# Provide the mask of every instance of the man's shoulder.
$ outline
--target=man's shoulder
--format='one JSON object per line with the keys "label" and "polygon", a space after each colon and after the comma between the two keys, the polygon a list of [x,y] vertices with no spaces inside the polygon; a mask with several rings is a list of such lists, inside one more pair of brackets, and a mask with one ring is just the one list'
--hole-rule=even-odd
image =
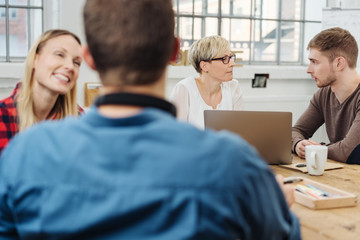
{"label": "man's shoulder", "polygon": [[77,121],[79,120],[74,117],[70,116],[63,119],[58,120],[54,121],[43,121],[32,126],[19,134],[15,136],[16,141],[21,142],[22,142],[26,145],[29,145],[25,143],[27,142],[31,139],[37,139],[40,141],[45,141],[46,143],[46,140],[42,140],[48,138],[54,139],[55,136],[59,136],[78,127],[82,125]]}
{"label": "man's shoulder", "polygon": [[200,130],[192,126],[186,126],[189,124],[183,123],[185,124],[179,123],[178,129],[176,130],[180,136],[184,136],[178,139],[189,139],[189,141],[184,141],[184,144],[193,145],[195,142],[198,147],[198,152],[203,151],[210,155],[219,157],[225,159],[225,161],[256,161],[260,159],[260,158],[254,147],[248,144],[244,139],[237,135],[228,131],[216,131],[209,129],[204,130]]}

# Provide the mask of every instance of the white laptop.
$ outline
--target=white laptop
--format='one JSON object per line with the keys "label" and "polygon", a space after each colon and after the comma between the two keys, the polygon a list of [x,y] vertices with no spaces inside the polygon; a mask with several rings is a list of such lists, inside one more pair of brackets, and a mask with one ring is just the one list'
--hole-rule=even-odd
{"label": "white laptop", "polygon": [[268,164],[292,164],[291,142],[292,120],[292,112],[256,111],[237,111],[215,110],[205,110],[204,115],[205,127],[214,129],[215,130],[227,130],[238,134],[257,149],[260,155],[265,159]]}

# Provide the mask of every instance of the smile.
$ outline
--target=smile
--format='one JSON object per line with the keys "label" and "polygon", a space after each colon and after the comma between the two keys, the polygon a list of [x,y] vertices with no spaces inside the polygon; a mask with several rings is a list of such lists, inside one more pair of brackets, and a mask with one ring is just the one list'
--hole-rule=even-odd
{"label": "smile", "polygon": [[52,75],[57,79],[61,81],[68,82],[70,81],[70,78],[62,74],[56,73]]}

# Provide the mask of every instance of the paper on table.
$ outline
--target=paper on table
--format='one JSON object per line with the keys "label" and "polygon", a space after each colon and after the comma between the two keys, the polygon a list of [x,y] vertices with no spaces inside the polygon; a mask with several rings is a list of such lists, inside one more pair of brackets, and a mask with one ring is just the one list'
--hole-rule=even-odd
{"label": "paper on table", "polygon": [[[301,162],[297,161],[297,162],[287,165],[279,165],[279,166],[287,168],[294,170],[300,171],[304,173],[307,173],[308,171],[306,165],[304,166],[306,167],[297,167],[298,164],[302,163],[306,164],[306,162],[305,161]],[[328,170],[343,168],[343,165],[341,164],[336,163],[326,162],[325,169],[325,171]]]}

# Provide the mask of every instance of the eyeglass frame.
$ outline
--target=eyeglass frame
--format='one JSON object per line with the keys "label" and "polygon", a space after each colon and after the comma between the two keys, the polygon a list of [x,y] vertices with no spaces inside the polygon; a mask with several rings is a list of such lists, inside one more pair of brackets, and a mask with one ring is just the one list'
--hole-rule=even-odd
{"label": "eyeglass frame", "polygon": [[[229,64],[231,59],[235,62],[236,60],[236,54],[231,54],[233,55],[227,56],[216,58],[211,59],[206,61],[204,60],[202,61],[209,62],[219,60],[220,60],[224,63],[222,64]],[[225,62],[225,59],[228,59],[228,62]]]}

